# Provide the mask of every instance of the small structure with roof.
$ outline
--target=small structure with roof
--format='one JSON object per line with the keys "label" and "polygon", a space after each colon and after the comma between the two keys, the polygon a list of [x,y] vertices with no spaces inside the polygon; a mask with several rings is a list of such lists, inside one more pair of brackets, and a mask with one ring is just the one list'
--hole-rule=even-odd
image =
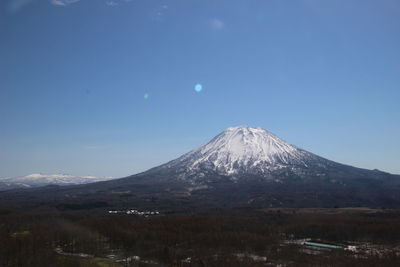
{"label": "small structure with roof", "polygon": [[325,250],[338,249],[344,249],[344,247],[340,245],[332,244],[322,243],[320,242],[306,241],[301,244],[309,248]]}

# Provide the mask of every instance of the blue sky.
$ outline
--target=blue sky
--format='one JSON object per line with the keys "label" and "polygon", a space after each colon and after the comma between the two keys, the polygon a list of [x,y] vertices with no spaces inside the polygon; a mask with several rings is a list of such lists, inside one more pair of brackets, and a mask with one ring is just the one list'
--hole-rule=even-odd
{"label": "blue sky", "polygon": [[[400,173],[400,2],[396,0],[302,0],[296,1],[274,0],[175,0],[5,0],[0,3],[0,177],[16,176],[39,172],[122,177],[142,171],[170,160],[200,145],[229,126],[245,125],[265,128],[293,144],[327,158],[354,166]],[[195,90],[196,84],[203,85],[200,93]]]}

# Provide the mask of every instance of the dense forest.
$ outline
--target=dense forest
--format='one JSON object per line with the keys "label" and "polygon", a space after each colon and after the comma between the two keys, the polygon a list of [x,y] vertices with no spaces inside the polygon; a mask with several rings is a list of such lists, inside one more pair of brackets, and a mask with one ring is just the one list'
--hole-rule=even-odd
{"label": "dense forest", "polygon": [[[339,209],[335,212],[292,210],[254,210],[245,208],[225,210],[205,210],[194,212],[189,209],[181,210],[166,209],[156,216],[142,216],[123,213],[112,214],[103,209],[62,211],[54,209],[46,209],[27,211],[16,211],[4,208],[0,212],[0,266],[174,266],[277,266],[358,266],[400,266],[400,250],[397,245],[400,238],[400,212],[393,210],[378,210],[367,212],[344,212]],[[301,239],[308,239],[343,245],[353,244],[365,248],[357,252],[353,252],[342,249],[334,250],[313,250],[291,241]]]}

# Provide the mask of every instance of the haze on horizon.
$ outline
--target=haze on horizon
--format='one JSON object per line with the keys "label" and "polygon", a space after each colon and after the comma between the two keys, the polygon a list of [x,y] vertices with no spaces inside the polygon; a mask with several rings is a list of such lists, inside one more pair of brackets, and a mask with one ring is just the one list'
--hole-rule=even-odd
{"label": "haze on horizon", "polygon": [[219,0],[158,1],[132,0],[7,0],[0,2],[0,177],[13,177],[36,173],[65,173],[69,174],[122,177],[142,171],[173,159],[201,145],[228,127],[240,125],[264,128],[296,146],[329,159],[350,165],[400,174],[400,2],[393,0],[374,1],[370,0],[325,1],[303,0],[294,2],[278,0]]}

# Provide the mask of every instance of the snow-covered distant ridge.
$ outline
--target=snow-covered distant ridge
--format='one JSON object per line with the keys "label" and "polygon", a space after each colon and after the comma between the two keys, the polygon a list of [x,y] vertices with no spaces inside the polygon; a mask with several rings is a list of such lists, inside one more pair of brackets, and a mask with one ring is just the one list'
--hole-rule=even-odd
{"label": "snow-covered distant ridge", "polygon": [[0,189],[24,188],[35,187],[50,185],[69,185],[86,184],[96,182],[110,180],[114,177],[106,177],[84,176],[77,176],[65,174],[44,174],[36,173],[24,176],[18,177],[4,178],[0,178]]}

